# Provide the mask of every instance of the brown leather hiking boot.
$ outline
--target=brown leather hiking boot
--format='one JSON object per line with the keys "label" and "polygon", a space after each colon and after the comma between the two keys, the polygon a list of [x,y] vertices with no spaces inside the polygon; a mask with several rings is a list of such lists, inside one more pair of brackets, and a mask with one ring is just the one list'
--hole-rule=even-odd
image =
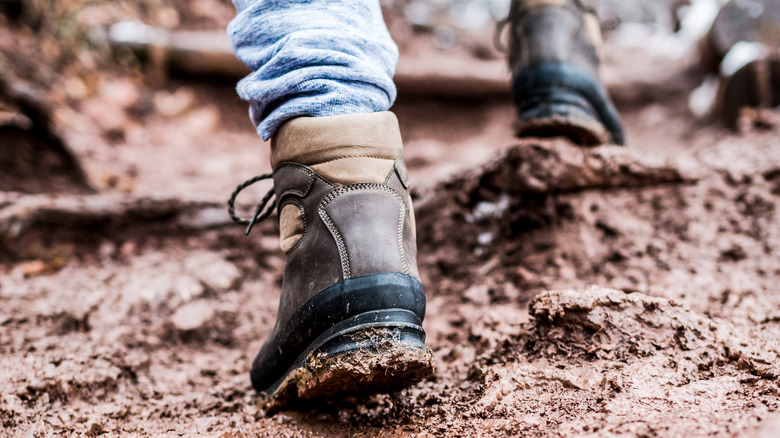
{"label": "brown leather hiking boot", "polygon": [[376,392],[406,386],[433,373],[433,354],[424,346],[425,335],[421,324],[425,313],[425,299],[416,264],[415,226],[405,167],[401,155],[401,139],[397,120],[391,112],[294,119],[283,125],[272,141],[272,168],[282,247],[287,256],[277,322],[251,367],[251,381],[256,390],[270,397],[276,405],[283,405],[293,397],[307,398],[344,393]]}
{"label": "brown leather hiking boot", "polygon": [[595,145],[607,143],[624,144],[624,137],[622,127],[615,108],[598,80],[599,51],[601,43],[600,27],[594,7],[588,7],[585,0],[512,0],[509,16],[510,31],[509,50],[509,63],[512,70],[512,94],[519,112],[516,127],[516,136],[565,136],[582,145]]}

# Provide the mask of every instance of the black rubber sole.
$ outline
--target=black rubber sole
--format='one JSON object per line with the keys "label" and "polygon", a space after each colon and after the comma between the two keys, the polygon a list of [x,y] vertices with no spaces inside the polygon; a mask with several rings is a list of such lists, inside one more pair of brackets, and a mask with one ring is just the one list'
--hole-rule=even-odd
{"label": "black rubber sole", "polygon": [[[306,398],[336,393],[347,390],[378,391],[391,387],[404,386],[416,375],[429,375],[433,368],[431,352],[424,347],[425,335],[422,325],[425,309],[425,299],[420,282],[406,274],[390,273],[353,278],[332,286],[319,293],[302,306],[286,321],[276,328],[255,359],[250,374],[254,388],[267,398],[284,399],[294,397]],[[388,379],[378,377],[383,372],[379,368],[389,368]],[[359,370],[357,358],[369,365]],[[354,375],[342,370],[348,364]]]}
{"label": "black rubber sole", "polygon": [[516,129],[518,136],[557,136],[564,135],[581,144],[592,145],[608,142],[622,145],[625,141],[623,130],[617,111],[598,80],[584,70],[569,64],[557,62],[534,65],[513,76],[512,91],[518,114]]}

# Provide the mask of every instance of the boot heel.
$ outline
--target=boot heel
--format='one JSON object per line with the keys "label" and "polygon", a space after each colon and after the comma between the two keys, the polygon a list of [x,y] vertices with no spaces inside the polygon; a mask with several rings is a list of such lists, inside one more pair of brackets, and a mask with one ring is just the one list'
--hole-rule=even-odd
{"label": "boot heel", "polygon": [[352,394],[390,391],[408,386],[432,374],[434,370],[434,361],[432,353],[425,345],[425,337],[420,318],[413,312],[402,309],[387,309],[379,311],[366,312],[352,317],[335,325],[317,338],[304,353],[299,356],[287,373],[265,392],[267,405],[276,409],[297,399],[308,399],[346,391]]}

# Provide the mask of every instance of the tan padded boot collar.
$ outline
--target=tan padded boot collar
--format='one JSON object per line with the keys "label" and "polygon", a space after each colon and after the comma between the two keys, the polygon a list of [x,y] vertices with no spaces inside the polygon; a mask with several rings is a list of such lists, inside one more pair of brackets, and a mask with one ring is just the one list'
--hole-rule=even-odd
{"label": "tan padded boot collar", "polygon": [[271,142],[271,163],[274,170],[280,163],[290,161],[310,166],[348,157],[365,157],[394,160],[401,155],[402,141],[397,118],[391,111],[320,117],[301,117],[290,120],[281,126]]}

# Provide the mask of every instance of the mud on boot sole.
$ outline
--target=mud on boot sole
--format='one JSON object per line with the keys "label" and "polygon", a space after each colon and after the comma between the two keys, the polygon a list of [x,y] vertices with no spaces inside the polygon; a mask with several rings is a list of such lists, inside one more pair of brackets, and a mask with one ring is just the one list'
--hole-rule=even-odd
{"label": "mud on boot sole", "polygon": [[434,360],[432,352],[424,345],[425,336],[418,317],[412,312],[400,309],[389,309],[360,314],[338,324],[323,334],[301,355],[281,378],[261,394],[260,404],[267,411],[273,411],[298,403],[303,399],[313,399],[326,396],[353,395],[391,391],[404,388],[429,376],[434,373]]}
{"label": "mud on boot sole", "polygon": [[547,111],[544,115],[538,114],[515,123],[514,128],[516,137],[566,137],[578,145],[591,146],[611,143],[610,135],[599,121],[595,118],[582,115],[568,109],[562,110],[559,105],[558,109]]}

